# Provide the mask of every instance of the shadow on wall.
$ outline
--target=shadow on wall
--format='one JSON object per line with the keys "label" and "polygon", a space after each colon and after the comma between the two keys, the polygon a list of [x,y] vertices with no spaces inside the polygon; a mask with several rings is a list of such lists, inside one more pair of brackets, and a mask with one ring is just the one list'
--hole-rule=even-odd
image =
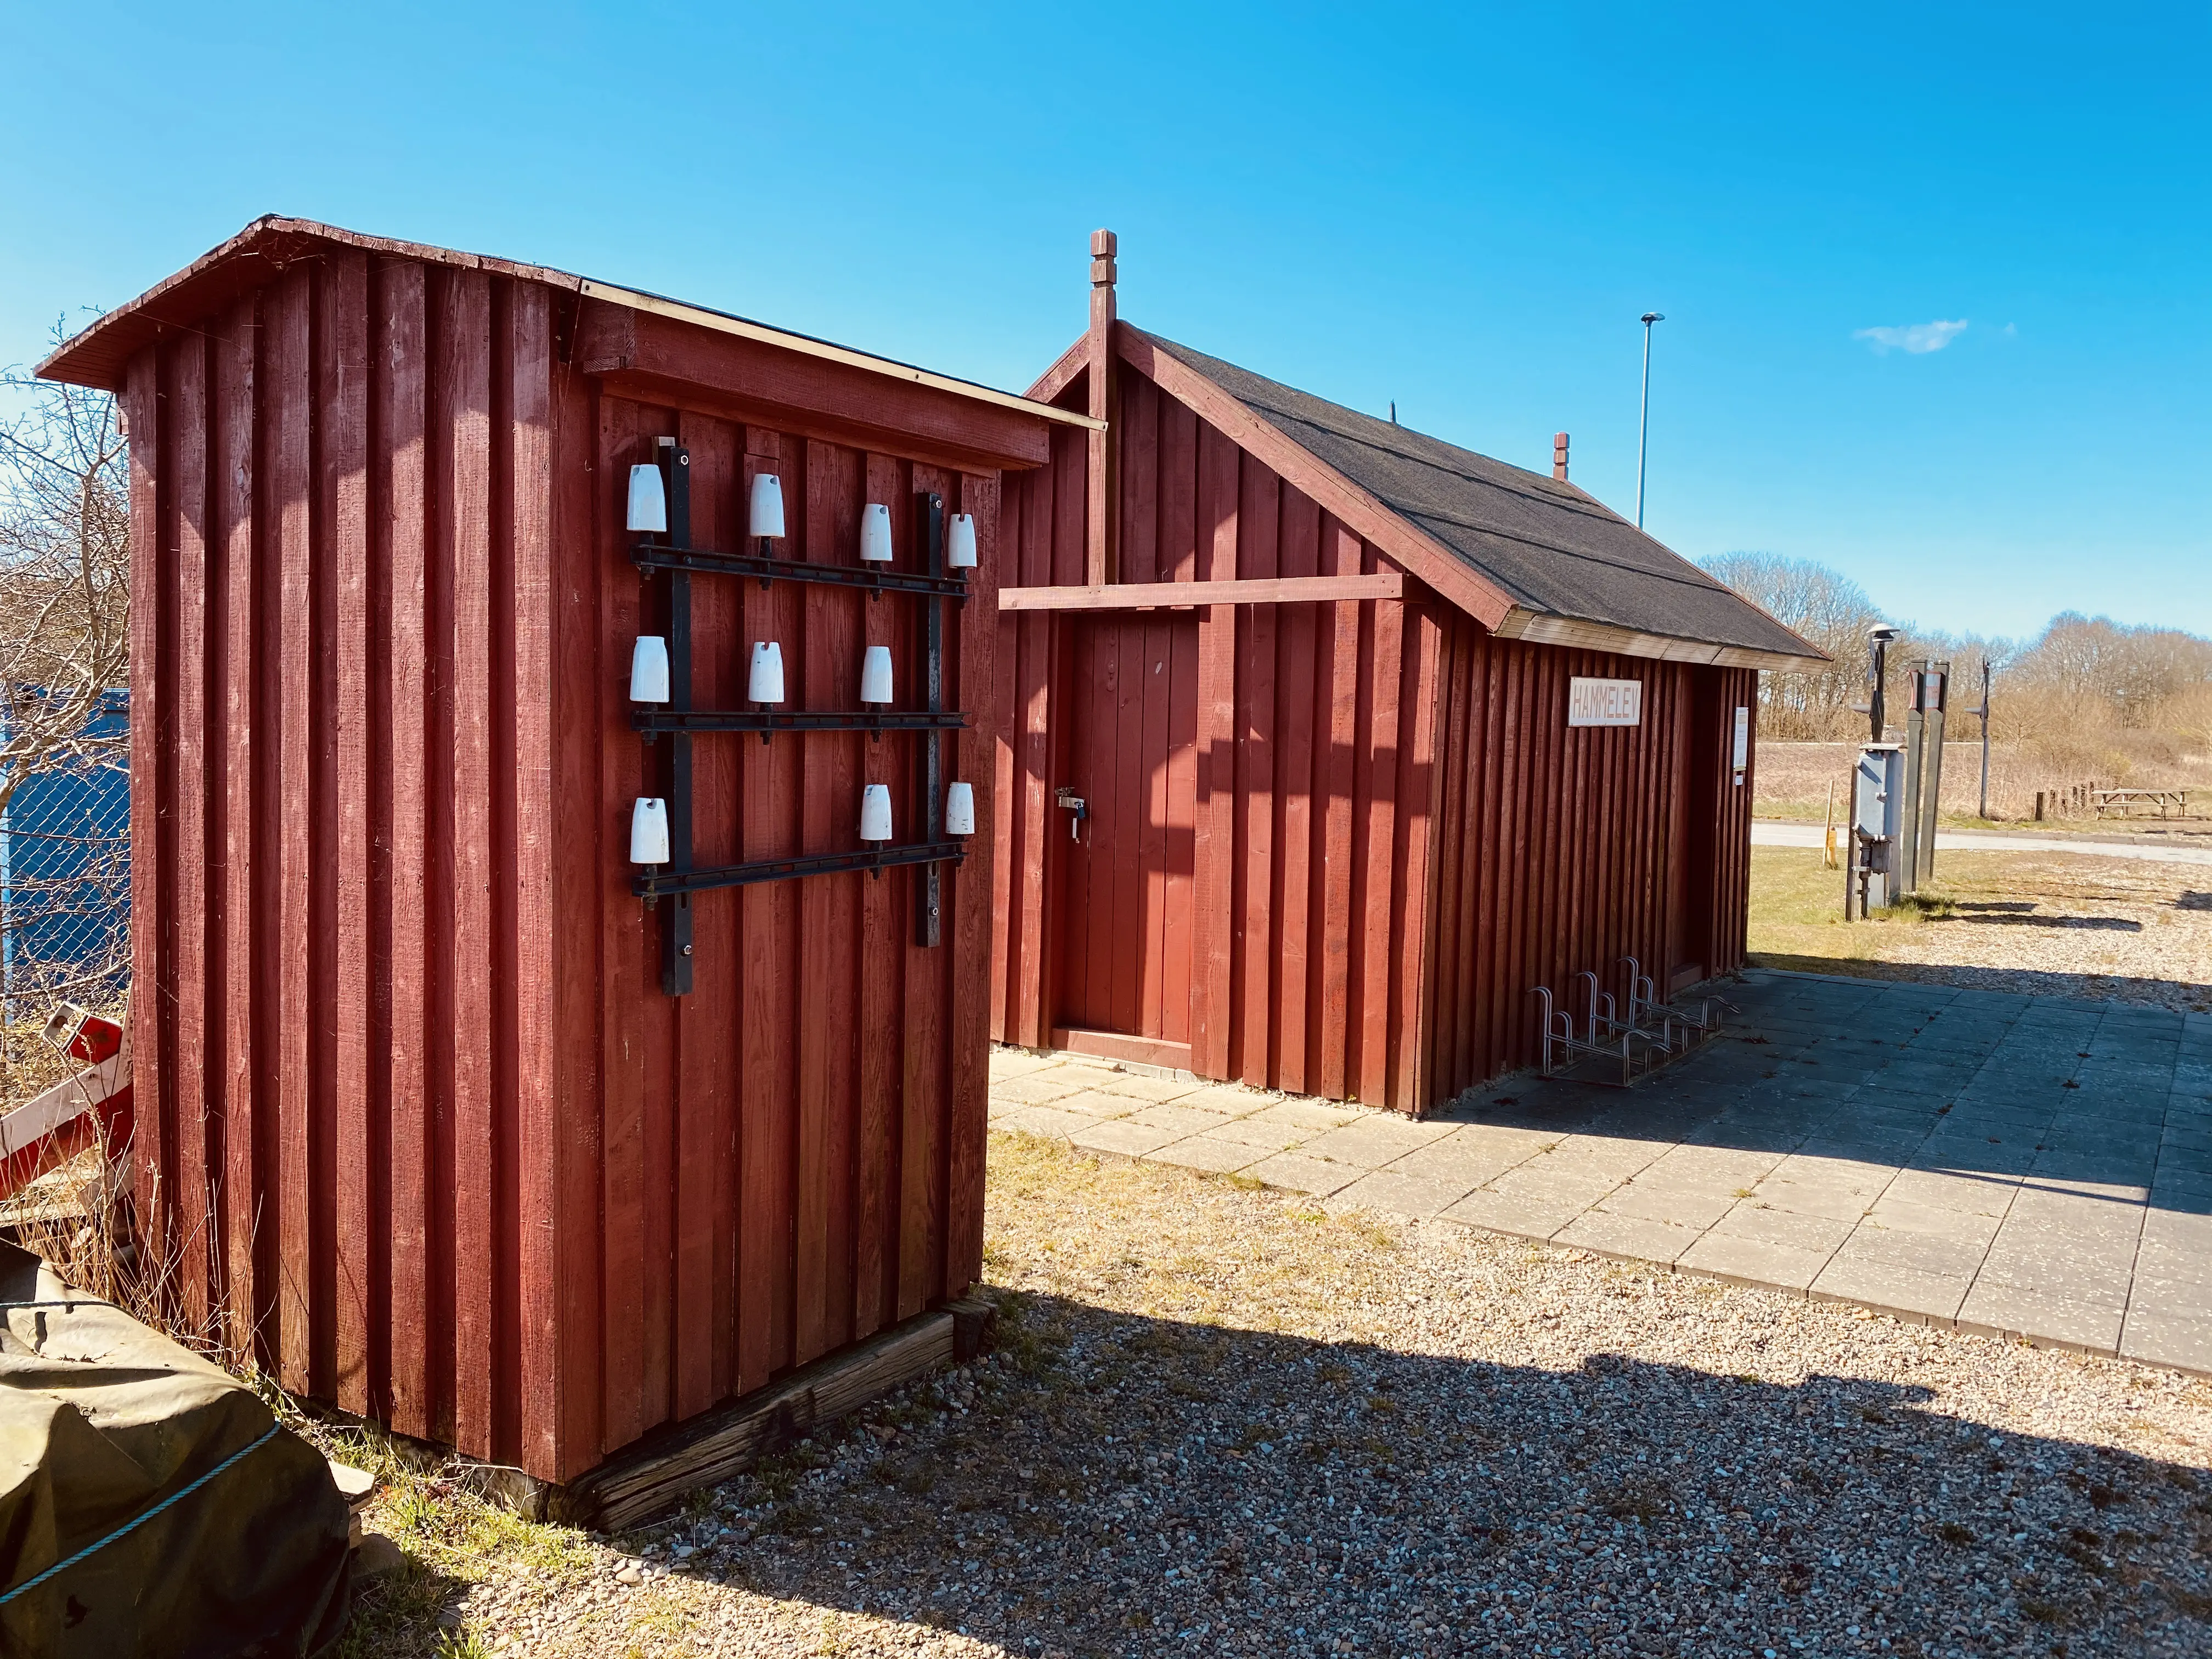
{"label": "shadow on wall", "polygon": [[824,1610],[957,1629],[1012,1654],[1313,1653],[1358,1650],[1375,1654],[1735,1652],[1820,1638],[1819,1647],[1915,1655],[1954,1646],[1964,1625],[1984,1651],[2062,1653],[2086,1638],[2134,1652],[2200,1650],[2211,1605],[2212,1480],[2181,1466],[2057,1439],[1992,1433],[1942,1413],[1922,1389],[1822,1376],[1795,1387],[1601,1354],[1561,1373],[1128,1316],[1073,1301],[1023,1297],[1006,1304],[1007,1345],[964,1418],[931,1417],[878,1443],[878,1427],[846,1426],[728,1490],[744,1514],[707,1513],[659,1534],[758,1594]]}

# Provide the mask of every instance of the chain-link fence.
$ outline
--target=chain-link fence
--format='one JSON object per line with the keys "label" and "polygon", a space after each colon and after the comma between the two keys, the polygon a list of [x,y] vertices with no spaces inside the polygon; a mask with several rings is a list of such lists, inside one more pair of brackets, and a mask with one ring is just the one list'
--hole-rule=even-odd
{"label": "chain-link fence", "polygon": [[[64,1000],[112,1013],[128,991],[131,965],[130,928],[129,775],[120,747],[32,766],[16,784],[0,813],[0,1110],[14,1104],[76,1066],[42,1042],[39,1035],[55,1004]],[[93,717],[93,734],[120,733],[128,723],[127,694],[115,691]]]}

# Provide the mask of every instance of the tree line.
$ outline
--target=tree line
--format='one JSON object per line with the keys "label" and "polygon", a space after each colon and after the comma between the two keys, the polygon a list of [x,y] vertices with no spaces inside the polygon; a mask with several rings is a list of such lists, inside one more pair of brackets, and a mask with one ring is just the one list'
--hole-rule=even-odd
{"label": "tree line", "polygon": [[[1814,561],[1767,553],[1735,552],[1703,562],[1702,567],[1827,653],[1833,662],[1818,672],[1761,675],[1759,724],[1762,736],[1788,740],[1858,740],[1867,736],[1867,716],[1853,708],[1867,702],[1868,630],[1885,623],[1900,630],[1888,653],[1887,705],[1893,726],[1904,717],[1910,671],[1923,659],[1951,661],[1953,712],[1978,703],[1982,664],[1993,672],[1991,737],[1997,743],[2118,739],[2129,733],[2168,735],[2183,750],[2212,750],[2212,640],[2171,627],[2124,624],[2071,611],[2054,617],[2035,637],[2022,639],[1941,630],[1890,617],[1850,578]],[[1978,729],[1954,726],[1960,736]]]}

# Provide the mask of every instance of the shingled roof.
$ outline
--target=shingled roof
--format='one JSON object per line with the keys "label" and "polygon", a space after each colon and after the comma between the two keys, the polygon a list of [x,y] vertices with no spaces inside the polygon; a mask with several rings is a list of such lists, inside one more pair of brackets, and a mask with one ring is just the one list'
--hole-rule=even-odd
{"label": "shingled roof", "polygon": [[1363,491],[1511,602],[1494,631],[1503,636],[1607,648],[1638,655],[1788,670],[1818,668],[1827,657],[1765,611],[1569,483],[1532,472],[1306,393],[1155,335],[1140,338],[1227,395],[1249,415]]}

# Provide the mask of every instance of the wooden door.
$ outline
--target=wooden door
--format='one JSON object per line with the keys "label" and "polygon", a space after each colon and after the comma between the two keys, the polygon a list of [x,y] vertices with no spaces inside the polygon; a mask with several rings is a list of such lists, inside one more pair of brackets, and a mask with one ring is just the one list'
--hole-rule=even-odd
{"label": "wooden door", "polygon": [[[1061,838],[1055,1045],[1187,1068],[1190,1056],[1199,625],[1193,612],[1158,611],[1073,617],[1067,664],[1066,740],[1047,831]],[[1079,819],[1062,797],[1084,803]]]}

